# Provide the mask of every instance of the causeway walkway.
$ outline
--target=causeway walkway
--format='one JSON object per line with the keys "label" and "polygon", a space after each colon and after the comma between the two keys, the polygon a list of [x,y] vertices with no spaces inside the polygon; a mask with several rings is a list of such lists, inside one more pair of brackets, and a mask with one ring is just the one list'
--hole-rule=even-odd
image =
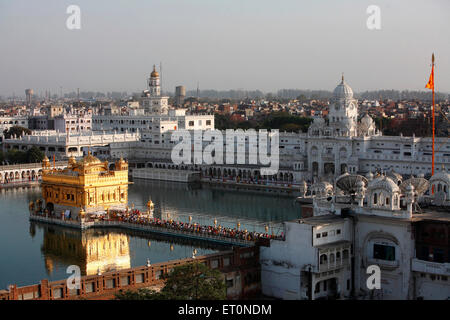
{"label": "causeway walkway", "polygon": [[187,238],[200,240],[228,245],[243,247],[250,247],[255,245],[256,241],[245,240],[231,237],[227,237],[199,232],[193,232],[157,226],[119,221],[97,221],[81,222],[70,220],[63,220],[61,219],[35,215],[30,215],[30,221],[36,221],[83,230],[91,228],[115,228],[141,231],[151,233],[161,234],[169,236]]}

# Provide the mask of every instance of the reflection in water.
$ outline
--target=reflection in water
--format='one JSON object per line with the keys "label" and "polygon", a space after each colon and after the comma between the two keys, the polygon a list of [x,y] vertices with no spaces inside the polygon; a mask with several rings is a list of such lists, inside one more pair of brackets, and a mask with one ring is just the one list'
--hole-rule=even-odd
{"label": "reflection in water", "polygon": [[[69,265],[79,265],[84,274],[97,273],[98,268],[101,272],[113,268],[132,267],[145,265],[148,259],[153,263],[191,257],[194,249],[198,249],[198,256],[226,249],[203,241],[169,237],[160,235],[127,231],[119,229],[104,230],[94,229],[82,232],[78,230],[29,222],[28,203],[41,197],[40,188],[24,189],[0,189],[0,290],[5,288],[8,284],[16,284],[20,286],[36,283],[43,279],[60,280],[68,277],[66,270]],[[246,219],[260,222],[262,231],[266,224],[270,226],[275,221],[291,220],[299,216],[299,207],[294,205],[293,198],[283,197],[272,197],[268,195],[215,189],[202,186],[168,182],[146,181],[139,180],[129,187],[129,204],[134,203],[139,210],[145,208],[150,197],[155,204],[155,217],[171,215],[173,219],[177,219],[177,215],[188,222],[188,217],[192,216],[192,223],[213,224],[215,220],[224,227],[224,219],[235,220],[230,223],[234,228],[239,220],[242,228],[247,228]]]}
{"label": "reflection in water", "polygon": [[145,250],[147,258],[138,257],[142,261],[139,265],[143,265],[147,259],[157,262],[190,257],[193,250],[201,249],[202,255],[223,250],[230,249],[230,246],[212,244],[206,241],[177,238],[162,235],[150,234],[140,231],[128,231],[109,229],[89,229],[84,231],[45,224],[37,222],[30,222],[30,234],[36,234],[36,227],[43,230],[43,240],[41,248],[44,258],[45,267],[48,275],[52,275],[56,265],[64,266],[75,265],[79,266],[82,275],[93,275],[110,271],[128,268],[137,266],[130,261]]}
{"label": "reflection in water", "polygon": [[127,268],[131,268],[130,257],[129,239],[128,235],[121,233],[109,232],[106,230],[87,230],[82,232],[77,230],[48,227],[44,227],[44,238],[41,250],[44,255],[46,269],[48,274],[52,275],[55,260],[66,265],[79,265],[82,275],[93,275],[99,272],[103,273],[109,271]]}
{"label": "reflection in water", "polygon": [[281,222],[300,218],[300,205],[294,201],[295,197],[276,197],[265,194],[240,191],[224,190],[201,186],[200,184],[189,184],[174,182],[143,180],[137,179],[129,188],[129,203],[134,205],[141,210],[145,210],[145,205],[149,198],[155,203],[154,217],[168,220],[172,219],[189,223],[190,216],[193,223],[198,223],[204,225],[213,225],[215,220],[222,226],[234,228],[240,222],[242,228],[263,233],[266,225],[273,226],[279,225]]}

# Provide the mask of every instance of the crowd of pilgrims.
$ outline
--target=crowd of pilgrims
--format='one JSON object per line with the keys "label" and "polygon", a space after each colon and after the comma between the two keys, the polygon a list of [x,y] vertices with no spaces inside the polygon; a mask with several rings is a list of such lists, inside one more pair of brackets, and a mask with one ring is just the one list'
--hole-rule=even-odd
{"label": "crowd of pilgrims", "polygon": [[156,218],[148,218],[146,214],[141,212],[137,209],[134,209],[127,212],[115,212],[111,211],[108,218],[105,216],[100,219],[107,220],[120,221],[145,225],[149,225],[159,227],[165,227],[165,228],[204,234],[214,235],[231,238],[235,238],[244,240],[255,241],[261,239],[282,239],[284,235],[281,232],[281,236],[273,235],[269,235],[268,233],[252,232],[245,230],[241,230],[237,228],[230,228],[219,226],[200,225],[195,223],[187,223],[170,219],[171,220],[164,220]]}

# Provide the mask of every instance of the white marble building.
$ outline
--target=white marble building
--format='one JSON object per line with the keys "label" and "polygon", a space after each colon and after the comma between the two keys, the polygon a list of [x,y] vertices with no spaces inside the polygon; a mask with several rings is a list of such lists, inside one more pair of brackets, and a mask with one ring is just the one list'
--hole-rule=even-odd
{"label": "white marble building", "polygon": [[[304,180],[310,183],[320,180],[331,181],[345,172],[365,174],[369,172],[394,170],[402,175],[419,174],[429,175],[431,171],[431,138],[395,136],[384,136],[376,129],[373,119],[367,114],[358,117],[357,101],[353,96],[353,91],[343,78],[335,89],[327,120],[323,118],[315,118],[307,133],[296,133],[280,132],[279,137],[280,171],[277,178],[290,182],[299,183]],[[157,135],[159,130],[159,139],[143,139],[133,147],[135,151],[129,154],[117,148],[110,154],[114,157],[120,155],[135,158],[144,162],[161,161],[167,167],[172,166],[171,153],[174,144],[170,142],[170,136],[173,129],[214,130],[214,117],[210,115],[182,115],[179,110],[169,111],[168,115],[158,114],[139,116],[95,116],[93,122],[94,129],[116,130],[121,131],[127,128],[131,131],[137,130],[150,131],[152,135]],[[435,167],[437,173],[444,167],[450,171],[450,144],[447,138],[436,138]],[[218,165],[199,165],[205,172],[214,171],[235,170],[237,175],[251,172],[251,176],[258,176],[258,172],[250,165],[238,165],[234,168]],[[248,151],[248,138],[244,146]],[[173,126],[173,121],[178,121],[177,125]],[[250,131],[243,133],[248,135]]]}
{"label": "white marble building", "polygon": [[24,116],[15,116],[13,117],[0,117],[0,136],[3,136],[3,132],[14,126],[19,126],[23,127],[28,128],[28,117]]}
{"label": "white marble building", "polygon": [[[146,132],[147,136],[141,141],[148,142],[159,141],[154,144],[157,149],[161,138],[160,136],[165,132],[181,129],[194,130],[210,130],[214,129],[214,116],[210,114],[191,115],[187,114],[185,109],[176,109],[170,108],[168,101],[169,97],[161,96],[160,76],[154,67],[148,82],[148,90],[144,90],[140,99],[138,108],[132,108],[127,115],[120,115],[109,112],[105,112],[100,115],[94,115],[92,122],[92,130],[97,131],[103,131],[101,130],[122,132],[126,131],[131,132]],[[149,139],[150,136],[156,139]],[[159,138],[154,136],[159,135]]]}
{"label": "white marble building", "polygon": [[81,157],[87,154],[89,148],[109,146],[119,144],[123,150],[140,140],[140,133],[130,133],[126,132],[122,133],[110,132],[79,132],[74,134],[68,133],[61,133],[54,131],[32,131],[31,135],[25,135],[21,137],[12,137],[8,139],[4,139],[2,146],[4,152],[14,149],[22,151],[26,151],[35,145],[48,156],[55,155],[55,159],[66,159],[72,156]]}
{"label": "white marble building", "polygon": [[[434,203],[438,195],[437,186],[441,184],[440,193],[450,189],[450,174],[442,171],[433,176],[429,182],[422,178],[409,179],[399,185],[389,175],[381,174],[373,179],[368,174],[368,179],[357,175],[344,174],[337,179],[333,195],[320,193],[310,197],[314,210],[314,216],[285,223],[285,240],[271,240],[270,247],[261,247],[262,289],[264,294],[277,298],[288,299],[352,298],[363,299],[450,299],[450,269],[448,235],[450,223],[450,201],[439,202],[439,205],[425,207],[425,203]],[[376,266],[380,268],[380,288],[369,288],[367,282],[372,273],[367,271],[369,266]],[[435,238],[431,241],[423,241],[422,236],[430,225],[433,233],[441,228],[441,244],[437,243]],[[440,255],[438,258],[420,253],[423,248]],[[428,195],[424,192],[429,184]],[[422,203],[423,209],[415,206]],[[308,196],[301,201],[307,202]],[[433,195],[431,188],[436,191]]]}

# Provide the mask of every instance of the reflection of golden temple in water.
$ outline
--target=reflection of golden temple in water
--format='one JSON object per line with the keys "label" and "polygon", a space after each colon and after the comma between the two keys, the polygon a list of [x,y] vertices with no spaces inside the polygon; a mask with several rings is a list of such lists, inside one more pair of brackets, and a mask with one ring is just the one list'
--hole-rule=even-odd
{"label": "reflection of golden temple in water", "polygon": [[125,234],[119,233],[90,230],[81,233],[74,230],[65,230],[52,227],[44,230],[44,239],[42,247],[42,251],[44,255],[46,269],[49,274],[53,273],[54,265],[60,263],[67,265],[79,265],[82,275],[92,275],[96,274],[100,271],[102,273],[113,270],[130,268],[129,237]]}

